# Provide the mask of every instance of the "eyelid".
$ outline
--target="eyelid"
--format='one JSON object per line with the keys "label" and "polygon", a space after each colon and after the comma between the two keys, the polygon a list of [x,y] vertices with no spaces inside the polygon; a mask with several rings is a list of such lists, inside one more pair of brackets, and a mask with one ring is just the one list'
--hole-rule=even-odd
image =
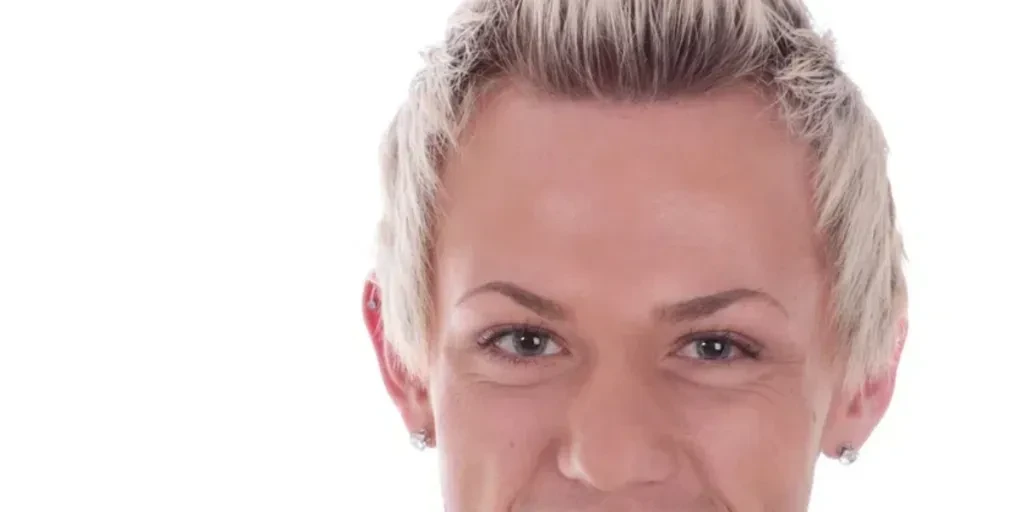
{"label": "eyelid", "polygon": [[541,324],[529,321],[521,321],[523,322],[501,324],[489,327],[481,331],[477,334],[476,339],[478,345],[491,345],[497,341],[502,336],[517,330],[527,330],[536,331],[545,335],[565,349],[565,344],[561,338],[555,334],[553,330]]}
{"label": "eyelid", "polygon": [[731,343],[746,356],[751,359],[759,359],[764,349],[763,345],[746,336],[727,329],[696,329],[679,337],[673,348],[672,354],[677,353],[685,347],[694,342],[700,337],[720,337],[725,339]]}
{"label": "eyelid", "polygon": [[490,356],[512,364],[529,364],[536,363],[553,356],[527,357],[518,356],[497,348],[496,344],[499,339],[513,331],[520,330],[527,330],[536,331],[546,336],[561,349],[562,355],[566,355],[570,353],[565,342],[549,328],[530,321],[526,321],[518,323],[503,324],[490,327],[480,332],[476,337],[477,346]]}

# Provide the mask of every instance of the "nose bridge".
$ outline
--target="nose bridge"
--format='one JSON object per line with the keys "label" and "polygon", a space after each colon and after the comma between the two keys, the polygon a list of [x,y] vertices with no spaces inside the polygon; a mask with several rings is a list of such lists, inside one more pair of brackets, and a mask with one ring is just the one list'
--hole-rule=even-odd
{"label": "nose bridge", "polygon": [[595,366],[581,383],[568,411],[568,434],[559,457],[559,465],[565,475],[599,489],[609,491],[633,485],[653,483],[668,479],[678,470],[671,432],[670,411],[660,405],[654,385],[643,378],[643,372],[632,371],[627,361],[618,360]]}

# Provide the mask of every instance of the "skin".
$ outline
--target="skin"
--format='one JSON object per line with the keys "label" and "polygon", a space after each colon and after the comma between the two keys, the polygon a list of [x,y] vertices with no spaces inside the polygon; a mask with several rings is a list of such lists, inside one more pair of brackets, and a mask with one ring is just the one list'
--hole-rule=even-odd
{"label": "skin", "polygon": [[[426,341],[431,365],[420,379],[403,372],[377,326],[377,309],[364,309],[386,386],[411,432],[425,427],[439,450],[446,510],[453,512],[506,511],[799,511],[807,508],[814,467],[821,453],[834,457],[843,443],[860,447],[882,416],[891,398],[895,369],[852,392],[842,392],[843,367],[833,364],[837,342],[829,326],[827,265],[814,224],[809,177],[814,165],[808,145],[793,138],[754,88],[736,87],[646,105],[558,99],[510,82],[481,100],[466,134],[445,167],[434,255],[433,316]],[[381,299],[370,278],[363,298]]]}

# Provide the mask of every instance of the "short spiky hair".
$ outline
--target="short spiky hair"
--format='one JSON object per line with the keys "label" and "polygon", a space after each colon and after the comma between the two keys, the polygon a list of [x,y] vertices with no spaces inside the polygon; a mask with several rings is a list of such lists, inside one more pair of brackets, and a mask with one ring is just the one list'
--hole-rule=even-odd
{"label": "short spiky hair", "polygon": [[746,81],[768,92],[795,135],[810,143],[819,161],[814,180],[818,226],[825,241],[832,270],[832,315],[847,358],[847,386],[855,386],[889,367],[896,349],[896,323],[906,295],[902,264],[903,254],[886,169],[887,148],[883,133],[852,81],[839,69],[830,39],[813,30],[808,12],[800,0],[468,0],[452,15],[444,43],[425,52],[425,64],[386,134],[382,147],[384,211],[379,227],[375,277],[382,293],[383,332],[407,367],[421,377],[426,368],[426,340],[431,308],[431,243],[435,214],[435,196],[445,158],[455,145],[477,97],[501,79],[520,79],[547,93],[564,98],[603,98],[614,101],[658,100]]}

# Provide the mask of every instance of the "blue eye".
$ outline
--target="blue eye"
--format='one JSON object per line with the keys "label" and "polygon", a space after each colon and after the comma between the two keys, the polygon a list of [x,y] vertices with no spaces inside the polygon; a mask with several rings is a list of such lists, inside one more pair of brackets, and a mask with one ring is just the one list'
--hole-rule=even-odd
{"label": "blue eye", "polygon": [[676,353],[680,357],[702,361],[713,362],[730,361],[747,358],[756,358],[757,351],[726,333],[710,333],[708,334],[698,334],[688,337],[683,345]]}
{"label": "blue eye", "polygon": [[553,338],[550,334],[538,329],[529,327],[516,327],[498,331],[491,335],[486,337],[483,344],[499,351],[505,356],[518,359],[543,357],[561,354],[564,350]]}

